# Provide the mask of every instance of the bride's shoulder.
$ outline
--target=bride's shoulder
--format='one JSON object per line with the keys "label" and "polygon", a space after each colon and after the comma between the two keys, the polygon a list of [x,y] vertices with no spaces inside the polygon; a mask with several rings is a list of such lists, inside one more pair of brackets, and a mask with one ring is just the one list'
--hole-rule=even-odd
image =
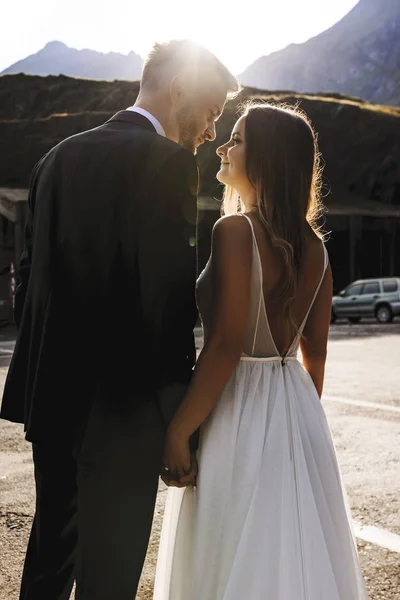
{"label": "bride's shoulder", "polygon": [[232,259],[240,255],[246,256],[247,254],[251,254],[252,248],[252,234],[249,225],[241,215],[226,215],[217,220],[213,227],[212,238],[212,253],[224,254],[228,256]]}
{"label": "bride's shoulder", "polygon": [[229,237],[229,238],[234,237],[237,239],[250,240],[252,239],[251,229],[243,216],[239,214],[232,215],[225,215],[216,221],[213,228],[213,237],[220,237],[224,238]]}

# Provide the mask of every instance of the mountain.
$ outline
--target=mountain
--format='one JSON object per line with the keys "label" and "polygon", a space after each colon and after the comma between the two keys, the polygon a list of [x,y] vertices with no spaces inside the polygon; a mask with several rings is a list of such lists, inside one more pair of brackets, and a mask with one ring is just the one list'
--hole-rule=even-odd
{"label": "mountain", "polygon": [[106,54],[87,49],[77,50],[69,47],[63,43],[56,41],[48,43],[42,50],[12,65],[3,71],[0,75],[21,73],[44,76],[61,74],[74,77],[103,80],[140,80],[143,62],[141,57],[132,51],[127,55],[111,52]]}
{"label": "mountain", "polygon": [[239,78],[243,85],[272,90],[294,90],[298,92],[337,92],[381,104],[400,105],[400,0],[360,0],[358,4],[340,21],[326,31],[302,44],[292,44],[282,50],[260,58],[247,68]]}

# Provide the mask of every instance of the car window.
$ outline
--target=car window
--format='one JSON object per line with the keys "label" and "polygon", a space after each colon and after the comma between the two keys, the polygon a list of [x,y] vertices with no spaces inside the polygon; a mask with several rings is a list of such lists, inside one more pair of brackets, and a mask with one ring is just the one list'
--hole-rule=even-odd
{"label": "car window", "polygon": [[383,282],[383,290],[385,293],[389,293],[396,292],[398,289],[397,281],[395,280],[388,280]]}
{"label": "car window", "polygon": [[378,294],[380,293],[380,289],[379,282],[370,282],[364,284],[363,293],[363,295],[368,294]]}
{"label": "car window", "polygon": [[346,291],[346,296],[360,295],[361,293],[362,288],[362,284],[358,284],[348,288]]}

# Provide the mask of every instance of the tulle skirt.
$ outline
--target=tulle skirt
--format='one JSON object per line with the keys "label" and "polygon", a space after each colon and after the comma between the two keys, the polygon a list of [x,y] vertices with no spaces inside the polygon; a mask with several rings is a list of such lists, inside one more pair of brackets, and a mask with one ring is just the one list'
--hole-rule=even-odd
{"label": "tulle skirt", "polygon": [[367,595],[358,559],[346,497],[343,488],[335,451],[323,409],[310,376],[297,360],[290,360],[284,365],[278,360],[243,359],[240,362],[212,413],[202,428],[199,452],[198,488],[169,488],[161,537],[154,596],[155,600],[313,600],[365,600]]}

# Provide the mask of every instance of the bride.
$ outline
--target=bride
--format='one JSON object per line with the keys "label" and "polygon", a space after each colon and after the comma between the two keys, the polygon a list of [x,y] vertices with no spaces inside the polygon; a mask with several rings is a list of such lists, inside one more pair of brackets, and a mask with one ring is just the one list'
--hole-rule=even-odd
{"label": "bride", "polygon": [[[211,259],[197,281],[197,299],[203,325],[205,343],[194,372],[191,385],[168,430],[164,459],[166,476],[185,484],[192,469],[188,438],[200,427],[197,487],[169,488],[160,546],[154,596],[155,600],[360,600],[367,598],[334,448],[321,402],[332,296],[332,277],[327,254],[317,223],[321,214],[319,156],[314,132],[305,115],[296,109],[266,104],[247,105],[233,130],[230,140],[217,151],[222,163],[217,178],[225,184],[224,215],[213,227]],[[300,346],[303,363],[296,358]]]}

